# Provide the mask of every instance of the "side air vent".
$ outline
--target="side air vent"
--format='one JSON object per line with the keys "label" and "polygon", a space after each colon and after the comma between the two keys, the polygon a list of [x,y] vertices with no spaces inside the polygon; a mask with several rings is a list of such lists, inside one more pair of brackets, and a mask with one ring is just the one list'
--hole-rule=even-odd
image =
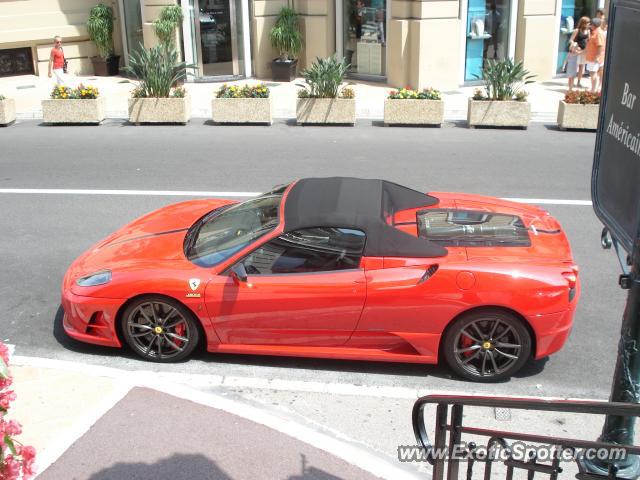
{"label": "side air vent", "polygon": [[418,285],[423,283],[433,276],[437,271],[439,267],[437,264],[429,267],[427,269],[424,274],[418,282]]}

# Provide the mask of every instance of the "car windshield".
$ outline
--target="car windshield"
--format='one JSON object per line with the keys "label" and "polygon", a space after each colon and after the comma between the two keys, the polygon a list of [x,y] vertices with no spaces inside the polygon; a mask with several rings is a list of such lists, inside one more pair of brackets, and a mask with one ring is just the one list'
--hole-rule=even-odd
{"label": "car windshield", "polygon": [[185,240],[185,252],[189,260],[203,267],[211,267],[224,261],[260,237],[270,232],[279,224],[279,209],[284,189],[274,190],[254,199],[221,210],[217,209],[202,218],[192,226]]}

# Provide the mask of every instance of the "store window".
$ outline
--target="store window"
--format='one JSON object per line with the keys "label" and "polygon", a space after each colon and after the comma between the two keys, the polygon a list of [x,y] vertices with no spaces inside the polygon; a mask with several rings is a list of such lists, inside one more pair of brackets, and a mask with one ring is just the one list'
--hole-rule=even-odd
{"label": "store window", "polygon": [[130,54],[135,51],[142,49],[144,44],[142,24],[141,6],[139,0],[123,0],[122,4],[125,27],[125,33],[128,53]]}
{"label": "store window", "polygon": [[190,0],[190,6],[194,12],[194,29],[199,69],[201,77],[228,76],[240,76],[244,74],[243,18],[242,4],[241,0]]}
{"label": "store window", "polygon": [[508,57],[509,51],[510,21],[510,13],[511,5],[509,0],[469,0],[468,4],[466,38],[465,81],[473,81],[482,77],[482,70],[487,60],[502,60]]}
{"label": "store window", "polygon": [[348,73],[366,76],[382,77],[386,75],[385,65],[386,61],[386,49],[387,17],[386,0],[343,0],[343,47],[345,60],[351,65]]}
{"label": "store window", "polygon": [[569,40],[573,31],[577,27],[580,18],[584,16],[591,17],[595,15],[596,7],[596,2],[593,0],[562,0],[559,34],[558,53],[556,72],[563,73],[565,69],[568,52],[568,48]]}

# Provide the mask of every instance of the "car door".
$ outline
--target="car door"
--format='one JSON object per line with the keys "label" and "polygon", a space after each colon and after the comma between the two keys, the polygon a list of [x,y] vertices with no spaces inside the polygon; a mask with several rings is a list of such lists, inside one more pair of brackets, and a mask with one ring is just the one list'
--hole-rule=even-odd
{"label": "car door", "polygon": [[365,241],[365,234],[359,230],[324,227],[288,232],[260,246],[238,262],[248,274],[245,282],[230,274],[230,270],[217,276],[208,284],[205,294],[207,309],[219,338],[225,344],[314,346],[341,346],[348,340],[358,323],[366,297],[366,278],[360,263]]}

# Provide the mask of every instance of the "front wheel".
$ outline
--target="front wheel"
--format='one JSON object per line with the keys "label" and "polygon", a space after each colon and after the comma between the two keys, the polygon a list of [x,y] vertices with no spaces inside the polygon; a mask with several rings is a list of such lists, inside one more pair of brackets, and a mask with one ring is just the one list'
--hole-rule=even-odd
{"label": "front wheel", "polygon": [[461,316],[448,328],[443,341],[443,354],[446,361],[453,371],[466,379],[478,382],[494,382],[508,378],[520,370],[530,357],[532,346],[532,341],[528,330],[521,320],[512,314],[496,310],[488,311],[474,312]]}
{"label": "front wheel", "polygon": [[190,312],[181,304],[171,299],[160,297],[145,297],[131,303],[122,314],[121,323],[124,338],[135,353],[147,360],[165,363],[179,361],[189,356],[198,344],[200,337],[200,333],[196,322]]}

